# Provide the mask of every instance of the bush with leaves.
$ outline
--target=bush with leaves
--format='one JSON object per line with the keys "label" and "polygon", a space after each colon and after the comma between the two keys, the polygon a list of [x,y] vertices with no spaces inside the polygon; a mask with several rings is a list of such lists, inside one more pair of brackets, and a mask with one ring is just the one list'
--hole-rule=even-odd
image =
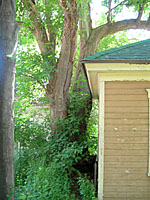
{"label": "bush with leaves", "polygon": [[[49,122],[48,117],[42,115],[38,117],[32,116],[32,114],[25,115],[22,118],[16,119],[15,134],[15,141],[20,143],[20,148],[16,151],[15,156],[15,172],[16,190],[15,199],[24,199],[49,200],[53,199],[64,200],[85,199],[89,200],[94,199],[94,188],[93,183],[90,182],[86,176],[84,178],[73,166],[84,156],[83,150],[89,146],[90,146],[90,136],[85,136],[84,140],[80,130],[80,118],[82,114],[80,110],[87,98],[87,94],[76,93],[71,95],[71,98],[69,99],[68,112],[68,117],[61,121],[57,122],[57,128],[58,126],[57,134],[52,135],[49,127]],[[41,122],[39,122],[39,118]]]}

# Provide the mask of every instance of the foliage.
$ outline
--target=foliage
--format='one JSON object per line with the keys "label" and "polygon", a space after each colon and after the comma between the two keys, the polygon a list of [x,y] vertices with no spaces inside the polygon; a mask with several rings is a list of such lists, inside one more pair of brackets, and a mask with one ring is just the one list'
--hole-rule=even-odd
{"label": "foliage", "polygon": [[[18,79],[20,78],[23,82],[22,84],[29,84],[31,85],[26,87],[31,88],[32,88],[32,90],[36,89],[37,90],[41,90],[41,87],[46,87],[47,84],[49,79],[52,78],[51,75],[52,72],[56,71],[55,66],[51,66],[49,63],[50,60],[51,62],[51,63],[56,60],[56,59],[55,55],[49,55],[43,60],[42,56],[37,50],[37,48],[33,47],[28,47],[25,51],[25,47],[24,46],[24,51],[20,50],[18,50],[18,54],[19,56],[16,68],[17,68],[17,75]],[[21,83],[21,81],[19,80],[18,81],[20,85]],[[39,88],[35,85],[38,85],[40,89],[37,89]],[[21,88],[23,87],[18,87]]]}
{"label": "foliage", "polygon": [[25,184],[18,187],[16,191],[18,193],[16,197],[18,197],[21,193],[24,195],[24,199],[37,199],[41,200],[56,199],[71,199],[75,199],[73,194],[70,193],[70,181],[67,170],[59,166],[59,165],[60,164],[55,161],[51,162],[51,163],[48,167],[46,164],[46,160],[44,161],[45,158],[41,160],[37,159],[31,163],[31,167],[29,168],[27,172],[27,176]]}
{"label": "foliage", "polygon": [[[83,180],[81,176],[73,166],[84,156],[83,151],[90,143],[86,136],[86,140],[80,137],[80,111],[84,105],[87,98],[87,94],[76,93],[72,94],[69,103],[68,113],[68,117],[64,120],[57,122],[58,127],[59,127],[56,135],[52,135],[49,126],[49,121],[47,117],[42,115],[26,117],[22,118],[16,119],[15,132],[15,137],[16,145],[19,141],[21,147],[16,151],[15,156],[15,169],[16,199],[34,199],[38,200],[59,199],[57,200],[66,199],[71,200],[75,199],[77,194],[76,194],[70,189],[75,185],[76,179],[72,178],[72,174],[76,173],[79,177],[78,181],[79,189],[78,187],[79,193],[85,199],[94,199],[94,188],[93,184],[89,182],[86,176]],[[75,141],[74,138],[79,138]],[[39,118],[41,122],[39,122]]]}
{"label": "foliage", "polygon": [[[121,31],[123,32],[118,32],[114,34],[110,35],[109,35],[105,37],[99,42],[98,46],[97,51],[102,51],[112,48],[118,47],[129,43],[128,37],[127,35],[127,31]],[[106,16],[104,13],[101,13],[101,17],[100,18],[97,22],[98,25],[103,25],[101,24],[107,23]]]}
{"label": "foliage", "polygon": [[[113,2],[112,0],[111,7],[111,20],[113,21],[117,15],[118,14],[122,12],[125,7],[131,10],[132,9],[137,15],[138,13],[138,12],[140,8],[144,3],[145,5],[145,9],[144,11],[146,15],[148,15],[150,2],[148,1],[150,0],[123,0],[125,1],[119,0],[114,0]],[[102,5],[108,8],[109,10],[109,1],[107,0],[102,0]]]}
{"label": "foliage", "polygon": [[40,0],[36,1],[36,4],[32,5],[31,0],[30,4],[29,1],[25,1],[17,0],[16,4],[17,6],[17,13],[16,11],[17,16],[17,20],[22,26],[27,28],[27,30],[31,32],[34,31],[34,27],[32,21],[38,16],[34,16],[30,15],[31,8],[31,4],[38,14],[39,15],[38,17],[39,21],[36,22],[40,24],[38,25],[41,26],[48,28],[52,29],[50,31],[55,33],[57,30],[57,35],[58,41],[60,36],[61,38],[62,30],[63,26],[64,16],[62,9],[59,5],[59,1],[57,0],[47,0],[45,5],[45,0]]}
{"label": "foliage", "polygon": [[106,36],[105,38],[101,40],[98,46],[98,51],[102,51],[112,48],[118,47],[129,43],[128,36],[127,38],[127,33],[128,32],[125,31],[121,32],[111,35]]}
{"label": "foliage", "polygon": [[82,200],[97,200],[97,197],[96,199],[94,192],[95,194],[94,189],[94,185],[92,184],[91,183],[86,176],[84,177],[79,177],[78,181],[80,189],[80,193],[82,198]]}
{"label": "foliage", "polygon": [[89,119],[87,124],[87,128],[88,142],[88,148],[91,155],[97,155],[98,149],[97,150],[98,146],[97,148],[98,136],[98,102],[96,101],[94,101],[93,104]]}

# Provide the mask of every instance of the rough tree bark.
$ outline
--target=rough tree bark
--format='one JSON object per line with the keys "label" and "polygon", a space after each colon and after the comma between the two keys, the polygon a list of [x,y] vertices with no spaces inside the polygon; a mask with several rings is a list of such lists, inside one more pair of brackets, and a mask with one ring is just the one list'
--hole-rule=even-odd
{"label": "rough tree bark", "polygon": [[55,77],[54,79],[50,80],[48,85],[47,86],[47,93],[50,99],[50,112],[51,126],[52,132],[55,132],[56,128],[55,120],[56,121],[62,119],[66,116],[67,110],[67,105],[69,92],[70,82],[71,84],[72,73],[76,51],[77,45],[77,38],[78,22],[78,18],[77,5],[76,0],[70,0],[68,1],[64,0],[60,0],[60,4],[62,8],[64,11],[64,25],[62,42],[60,58],[57,64],[57,68],[58,72],[56,72]]}
{"label": "rough tree bark", "polygon": [[13,105],[14,93],[13,95],[14,87],[15,62],[15,58],[17,35],[16,16],[15,0],[0,0],[0,200],[7,200],[6,195],[10,194],[10,187],[12,187],[14,183],[14,178],[13,157],[14,137],[14,133],[13,110]]}

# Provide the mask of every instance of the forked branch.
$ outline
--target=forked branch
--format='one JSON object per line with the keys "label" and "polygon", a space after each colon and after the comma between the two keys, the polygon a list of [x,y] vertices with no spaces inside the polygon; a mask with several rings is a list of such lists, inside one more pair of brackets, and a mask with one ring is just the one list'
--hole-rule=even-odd
{"label": "forked branch", "polygon": [[110,9],[109,10],[106,14],[109,14],[109,11],[111,14],[111,12],[121,5],[125,5],[125,3],[129,0],[125,0],[121,2],[114,7]]}
{"label": "forked branch", "polygon": [[70,19],[70,16],[73,20],[74,16],[74,14],[77,15],[75,14],[77,10],[76,11],[76,7],[77,5],[76,0],[67,0],[69,1],[63,0],[59,0],[60,5],[64,11],[66,17],[68,18],[69,17]]}

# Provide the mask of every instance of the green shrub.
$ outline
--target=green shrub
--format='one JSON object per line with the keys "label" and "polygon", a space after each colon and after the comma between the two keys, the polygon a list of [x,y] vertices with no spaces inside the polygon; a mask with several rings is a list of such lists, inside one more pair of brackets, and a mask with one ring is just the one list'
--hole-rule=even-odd
{"label": "green shrub", "polygon": [[[80,133],[80,121],[83,117],[81,111],[83,105],[84,108],[84,103],[87,99],[87,95],[82,94],[75,94],[69,101],[68,118],[61,121],[57,122],[58,129],[56,134],[52,136],[49,126],[49,121],[47,117],[43,118],[40,124],[38,120],[37,121],[38,117],[30,119],[29,117],[25,118],[21,118],[17,119],[15,130],[15,139],[16,143],[19,142],[21,147],[16,151],[15,156],[15,196],[16,200],[21,199],[30,200],[75,200],[79,194],[82,199],[90,200],[94,199],[94,187],[92,183],[87,178],[82,178],[80,174],[75,168],[74,170],[74,165],[78,163],[79,160],[86,156],[84,155],[83,150],[89,146],[91,136],[86,135],[85,137],[81,137],[83,133]],[[76,191],[73,192],[74,184],[77,184]],[[73,177],[74,173],[76,177]]]}
{"label": "green shrub", "polygon": [[87,176],[83,177],[79,177],[78,179],[80,194],[82,198],[82,200],[97,200],[96,196],[95,198],[95,194],[94,185],[88,180]]}

